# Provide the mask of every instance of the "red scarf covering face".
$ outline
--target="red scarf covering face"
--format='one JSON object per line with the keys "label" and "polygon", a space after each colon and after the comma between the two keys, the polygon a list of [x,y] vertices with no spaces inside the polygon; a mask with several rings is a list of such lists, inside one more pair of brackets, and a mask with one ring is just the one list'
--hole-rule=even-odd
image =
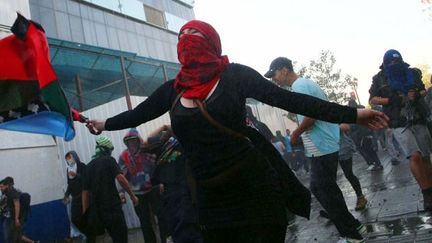
{"label": "red scarf covering face", "polygon": [[180,29],[180,33],[186,29],[197,29],[205,38],[196,35],[184,34],[179,40],[177,47],[178,59],[182,66],[181,71],[177,74],[174,86],[178,91],[186,90],[181,96],[183,97],[193,99],[205,100],[207,96],[219,79],[221,74],[229,61],[227,56],[222,56],[221,53],[222,52],[220,39],[218,34],[212,26],[204,22],[196,20],[192,20],[187,23]]}

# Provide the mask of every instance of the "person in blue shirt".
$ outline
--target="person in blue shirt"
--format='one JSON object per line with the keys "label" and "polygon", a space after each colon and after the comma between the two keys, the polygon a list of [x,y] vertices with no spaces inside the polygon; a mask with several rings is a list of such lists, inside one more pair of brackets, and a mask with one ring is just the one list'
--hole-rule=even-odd
{"label": "person in blue shirt", "polygon": [[[339,156],[338,158],[340,135],[339,125],[303,116],[297,114],[297,118],[300,123],[298,127],[292,132],[291,137],[292,144],[296,144],[300,136],[302,137],[305,149],[305,153],[311,160],[310,188],[312,192],[328,214],[330,218],[334,223],[341,236],[348,242],[364,240],[361,234],[365,232],[365,228],[349,211],[344,200],[343,194],[336,182],[336,178]],[[313,96],[320,99],[328,101],[326,94],[314,81],[300,77],[295,73],[290,59],[283,57],[279,57],[272,61],[269,71],[264,76],[270,78],[279,86],[291,86],[293,91]]]}

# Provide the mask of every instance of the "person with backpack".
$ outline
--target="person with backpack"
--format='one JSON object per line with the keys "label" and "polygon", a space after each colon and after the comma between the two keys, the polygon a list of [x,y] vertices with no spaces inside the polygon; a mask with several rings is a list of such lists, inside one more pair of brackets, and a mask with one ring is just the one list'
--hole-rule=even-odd
{"label": "person with backpack", "polygon": [[28,216],[30,212],[30,204],[31,198],[30,194],[21,191],[14,188],[14,181],[12,177],[7,177],[0,181],[0,189],[3,195],[6,197],[5,201],[6,201],[4,210],[7,210],[8,213],[4,215],[3,227],[4,241],[8,243],[23,242],[30,242],[28,243],[35,242],[28,238],[23,235],[23,225],[27,222]]}
{"label": "person with backpack", "polygon": [[370,95],[369,102],[375,105],[382,105],[383,111],[390,119],[389,126],[392,130],[394,137],[400,146],[405,156],[410,162],[410,169],[419,186],[422,191],[423,199],[423,207],[425,211],[432,212],[432,169],[430,156],[432,152],[432,139],[428,127],[430,112],[424,98],[426,94],[425,86],[422,80],[422,74],[421,70],[412,67],[402,59],[401,53],[393,49],[391,49],[385,52],[380,70],[372,79],[372,83],[369,90]]}

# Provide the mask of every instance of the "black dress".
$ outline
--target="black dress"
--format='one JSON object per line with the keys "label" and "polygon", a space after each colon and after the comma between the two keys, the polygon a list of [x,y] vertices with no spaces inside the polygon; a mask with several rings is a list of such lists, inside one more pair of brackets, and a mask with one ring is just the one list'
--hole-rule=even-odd
{"label": "black dress", "polygon": [[[116,130],[137,126],[162,115],[171,109],[171,125],[173,130],[184,149],[186,156],[190,162],[192,173],[198,184],[197,191],[200,224],[206,228],[229,227],[256,224],[286,224],[285,206],[275,174],[272,168],[268,166],[267,156],[255,146],[245,139],[237,138],[220,130],[209,122],[201,113],[198,108],[186,108],[179,102],[173,105],[178,93],[173,87],[174,80],[165,83],[155,91],[152,95],[133,110],[124,112],[107,120],[105,126],[106,130]],[[356,109],[351,108],[333,103],[328,103],[313,97],[288,91],[278,87],[264,78],[257,72],[249,67],[238,64],[229,64],[222,74],[218,85],[213,93],[205,102],[206,109],[211,116],[221,124],[233,130],[246,133],[247,129],[245,122],[246,110],[245,106],[246,98],[253,98],[269,105],[281,108],[288,111],[327,121],[339,123],[343,122],[352,123],[356,121]]]}

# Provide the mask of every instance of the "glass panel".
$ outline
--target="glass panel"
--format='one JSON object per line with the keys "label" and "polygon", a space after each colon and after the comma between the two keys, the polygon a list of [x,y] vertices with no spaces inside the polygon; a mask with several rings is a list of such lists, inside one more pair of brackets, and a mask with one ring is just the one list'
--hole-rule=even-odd
{"label": "glass panel", "polygon": [[148,22],[165,28],[166,27],[166,23],[164,15],[165,14],[161,11],[146,5],[144,5],[144,9],[147,23]]}
{"label": "glass panel", "polygon": [[90,14],[89,14],[90,12],[89,7],[83,4],[80,4],[80,10],[82,18],[90,19]]}
{"label": "glass panel", "polygon": [[165,12],[165,16],[167,21],[167,28],[170,30],[178,33],[178,32],[183,25],[188,21],[186,20],[171,14],[167,12]]}
{"label": "glass panel", "polygon": [[57,32],[55,21],[54,13],[52,9],[44,8],[45,7],[40,7],[40,23],[43,27],[45,31],[47,36],[56,37],[58,37]]}
{"label": "glass panel", "polygon": [[58,36],[60,39],[71,40],[70,26],[68,16],[66,13],[61,12],[57,12],[55,16],[56,18],[56,22],[57,26]]}
{"label": "glass panel", "polygon": [[96,37],[97,38],[98,46],[105,47],[109,47],[108,43],[107,34],[106,28],[105,25],[97,23],[95,23]]}
{"label": "glass panel", "polygon": [[128,42],[128,38],[126,32],[122,30],[117,30],[118,36],[119,41],[121,49],[124,50],[130,50],[129,44]]}
{"label": "glass panel", "polygon": [[65,0],[55,0],[54,3],[54,9],[59,10],[65,12],[67,12],[67,6]]}
{"label": "glass panel", "polygon": [[127,15],[141,20],[145,20],[146,18],[144,13],[143,6],[141,2],[136,0],[121,0],[119,1],[121,5],[120,12]]}
{"label": "glass panel", "polygon": [[131,52],[135,52],[135,53],[139,52],[138,42],[137,41],[137,35],[135,33],[127,32],[128,40],[129,45],[130,49]]}
{"label": "glass panel", "polygon": [[142,2],[141,2],[137,0],[83,0],[83,1],[89,2],[94,4],[114,11],[120,13],[142,20],[145,20],[145,14],[143,9]]}
{"label": "glass panel", "polygon": [[[166,67],[166,72],[169,80],[175,77],[180,67],[178,64],[161,61],[149,58],[135,56],[135,54],[81,44],[49,38],[51,61],[68,100],[72,106],[80,110],[86,110],[122,97],[126,96],[125,85],[120,60],[120,56],[124,56],[126,74],[131,95],[146,96],[150,95],[156,88],[166,81],[162,64]],[[77,81],[79,78],[81,85],[81,92],[77,88]]]}
{"label": "glass panel", "polygon": [[93,20],[100,23],[104,23],[104,18],[103,11],[102,11],[98,9],[92,9],[91,11],[93,15]]}
{"label": "glass panel", "polygon": [[68,12],[71,14],[76,16],[80,16],[80,7],[78,3],[73,1],[69,1],[67,2]]}
{"label": "glass panel", "polygon": [[40,23],[41,22],[40,17],[40,15],[39,6],[31,3],[29,6],[30,6],[31,19],[36,22]]}
{"label": "glass panel", "polygon": [[94,23],[91,21],[83,19],[84,35],[85,39],[85,43],[88,44],[93,45],[97,45],[97,42],[94,27]]}
{"label": "glass panel", "polygon": [[42,6],[49,8],[53,8],[53,0],[39,0],[37,1],[41,7]]}
{"label": "glass panel", "polygon": [[194,5],[195,0],[173,0],[176,1],[187,4],[188,5],[193,7]]}
{"label": "glass panel", "polygon": [[84,34],[81,18],[74,16],[70,16],[70,22],[72,37],[72,41],[83,43],[84,41]]}
{"label": "glass panel", "polygon": [[113,49],[120,49],[119,42],[117,37],[117,33],[115,28],[109,27],[107,27],[107,31],[109,44],[109,47]]}

